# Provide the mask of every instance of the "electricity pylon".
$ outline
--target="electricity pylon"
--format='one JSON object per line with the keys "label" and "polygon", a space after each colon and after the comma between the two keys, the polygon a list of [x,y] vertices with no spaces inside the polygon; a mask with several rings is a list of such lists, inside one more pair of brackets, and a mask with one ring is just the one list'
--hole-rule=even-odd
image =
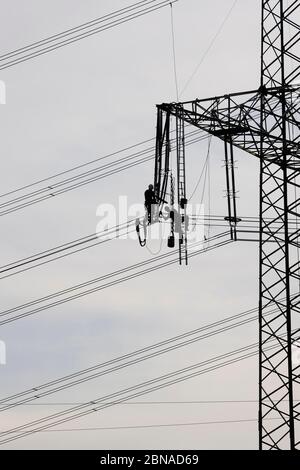
{"label": "electricity pylon", "polygon": [[[262,0],[261,56],[261,82],[258,90],[184,102],[158,105],[156,160],[154,181],[157,200],[164,200],[169,169],[169,131],[171,118],[175,117],[177,124],[177,168],[178,188],[184,188],[183,198],[178,190],[178,203],[183,209],[185,204],[185,183],[184,158],[184,131],[178,120],[197,127],[224,141],[227,160],[231,155],[231,169],[233,164],[232,149],[236,147],[260,159],[260,186],[259,304],[259,449],[300,449],[300,394],[300,263],[298,252],[300,245],[299,183],[300,169],[300,127],[299,123],[300,99],[300,25],[300,0]],[[232,189],[229,198],[229,222],[234,231],[237,222],[235,206],[234,172],[227,172]],[[274,308],[270,314],[268,308],[272,304]]]}

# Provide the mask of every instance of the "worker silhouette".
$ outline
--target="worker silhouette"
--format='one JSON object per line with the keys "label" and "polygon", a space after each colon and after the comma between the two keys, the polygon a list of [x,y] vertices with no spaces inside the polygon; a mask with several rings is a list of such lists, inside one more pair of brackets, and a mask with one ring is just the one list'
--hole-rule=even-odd
{"label": "worker silhouette", "polygon": [[144,194],[145,198],[145,207],[149,224],[151,224],[152,220],[152,212],[154,211],[155,203],[156,205],[156,200],[154,190],[154,188],[152,184],[150,184]]}

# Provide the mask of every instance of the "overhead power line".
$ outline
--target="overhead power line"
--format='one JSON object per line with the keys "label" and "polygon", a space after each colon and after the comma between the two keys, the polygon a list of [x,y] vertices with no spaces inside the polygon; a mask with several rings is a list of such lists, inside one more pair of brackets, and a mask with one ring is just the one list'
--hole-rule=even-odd
{"label": "overhead power line", "polygon": [[[119,150],[108,154],[101,157],[98,157],[92,160],[72,167],[68,169],[47,177],[41,179],[25,185],[21,187],[11,190],[5,193],[0,194],[0,198],[2,198],[22,191],[23,190],[36,186],[42,183],[46,182],[74,171],[91,165],[103,160],[107,159],[111,157],[116,157],[120,154],[137,148],[138,147],[153,141],[156,139],[152,138],[137,143],[127,147],[125,147]],[[135,154],[130,154],[133,155]]]}
{"label": "overhead power line", "polygon": [[57,260],[102,244],[121,237],[125,235],[129,235],[136,232],[135,228],[131,228],[135,225],[135,219],[134,219],[112,227],[110,229],[88,235],[58,246],[15,261],[7,264],[0,267],[0,280],[4,279]]}
{"label": "overhead power line", "polygon": [[[48,309],[82,297],[90,294],[138,277],[142,276],[146,274],[171,265],[178,261],[177,257],[172,251],[149,259],[90,280],[59,291],[40,298],[0,312],[0,325],[6,324]],[[212,246],[203,248],[202,241],[191,245],[191,248],[195,250],[191,252],[190,257],[191,258],[232,242],[228,237],[229,231],[211,237]]]}
{"label": "overhead power line", "polygon": [[[128,388],[110,394],[99,398],[50,415],[11,429],[1,432],[0,445],[29,435],[36,432],[40,432],[58,425],[90,414],[107,408],[116,405],[124,403],[132,398],[138,397],[184,381],[223,367],[233,364],[256,355],[258,343],[254,343],[212,358],[166,374]],[[34,388],[35,395],[33,399],[40,398],[40,389]],[[277,346],[272,344],[267,348],[270,350]],[[14,399],[20,394],[3,399]],[[239,315],[246,315],[246,311]],[[13,404],[10,406],[15,406],[18,404]],[[161,342],[160,344],[165,344],[165,342]],[[177,337],[185,336],[185,334]]]}
{"label": "overhead power line", "polygon": [[[4,199],[14,194],[21,193],[42,183],[51,181],[51,183],[41,187],[13,197],[5,201],[0,203],[0,217],[8,214],[73,190],[80,188],[89,184],[114,175],[142,164],[152,161],[154,158],[154,151],[153,147],[147,147],[138,151],[120,158],[120,154],[141,144],[136,144],[136,146],[132,146],[96,159],[82,165],[79,165],[65,171],[41,180],[7,192],[1,195],[0,198]],[[202,141],[209,137],[202,132],[198,130],[187,133],[187,145],[189,146]],[[114,156],[114,160],[96,167],[62,179],[60,177],[67,174],[87,166],[92,165],[100,161]],[[52,181],[59,177],[58,181]],[[174,142],[173,138],[170,143]]]}
{"label": "overhead power line", "polygon": [[[156,391],[201,375],[254,356],[257,354],[257,343],[220,355],[210,359],[172,372],[138,384],[101,397],[88,402],[50,415],[7,430],[0,433],[0,444],[4,444],[15,440],[53,427],[91,414],[140,396]],[[269,346],[269,350],[275,347]]]}
{"label": "overhead power line", "polygon": [[[211,323],[203,326],[183,333],[143,348],[134,351],[104,362],[59,378],[43,384],[38,385],[13,395],[0,399],[0,411],[4,411],[10,408],[28,403],[32,401],[52,394],[100,377],[130,366],[135,364],[189,345],[244,325],[257,319],[258,309],[254,308]],[[271,308],[270,314],[274,312]]]}
{"label": "overhead power line", "polygon": [[115,11],[111,13],[66,30],[62,32],[1,55],[0,58],[0,70],[12,67],[18,64],[48,53],[86,38],[128,22],[163,8],[179,0],[144,0]]}
{"label": "overhead power line", "polygon": [[[89,368],[32,388],[11,396],[5,398],[0,401],[2,406],[1,411],[20,405],[28,404],[28,402],[59,391],[95,378],[145,360],[150,357],[155,357],[191,343],[195,341],[201,340],[257,319],[257,309],[252,309],[224,319],[160,342],[95,366]],[[183,379],[194,377],[253,356],[257,353],[257,344],[252,344],[238,349],[184,368],[138,385],[124,390],[126,391],[156,382],[159,380],[175,376],[183,372],[195,370],[199,367],[204,367],[204,369]],[[59,412],[7,431],[3,431],[0,435],[5,435],[21,431],[33,424],[44,422],[52,418],[56,417],[64,416],[63,422],[69,421],[74,419],[79,416],[66,418],[65,415],[73,411],[78,411],[85,408],[89,405],[93,407],[89,411],[85,410],[84,415],[118,404],[124,404],[131,396],[119,401],[108,401],[111,397],[116,398],[123,391],[111,394],[103,398],[83,403],[71,404],[75,406],[69,410]],[[108,369],[106,367],[139,355],[144,354],[140,358],[129,361],[112,368]],[[8,439],[13,440],[33,432],[37,432],[37,428],[22,434]],[[236,322],[224,328],[223,325],[232,321],[243,317],[246,321]],[[181,340],[199,333],[200,332],[207,332],[197,337],[182,341]],[[174,382],[160,385],[158,389],[183,380],[180,378]],[[149,393],[149,389],[133,395],[136,397]],[[46,429],[60,423],[48,423]],[[101,401],[101,408],[95,408],[95,405]],[[219,361],[224,359],[230,359],[220,364]],[[97,369],[100,369],[100,374],[94,374]],[[240,356],[234,357],[241,352],[244,353]],[[144,352],[150,352],[149,356],[145,355]],[[87,373],[94,372],[89,376],[85,375]],[[256,400],[247,400],[247,402],[252,402]],[[176,344],[179,339],[182,343]],[[225,402],[238,402],[236,400]],[[199,403],[204,403],[207,401],[199,401]],[[158,348],[157,353],[152,353]],[[252,318],[245,318],[250,315]],[[246,402],[246,399],[239,402]],[[274,313],[270,310],[269,314]],[[171,344],[175,342],[175,346]],[[256,313],[253,318],[253,313]],[[2,442],[9,442],[6,440]]]}
{"label": "overhead power line", "polygon": [[[87,235],[57,246],[14,261],[0,266],[0,280],[13,276],[72,255],[121,237],[126,234],[129,235],[135,233],[135,225],[136,219],[132,219],[102,232],[98,232]],[[204,226],[208,225],[215,228],[228,228],[228,222],[221,216],[213,216],[196,217],[191,214],[190,218],[192,226]],[[252,233],[259,230],[259,221],[258,217],[250,217],[244,216],[239,224],[239,231],[245,229]]]}
{"label": "overhead power line", "polygon": [[[259,403],[257,399],[239,400],[220,400],[214,400],[168,400],[150,401],[146,400],[140,401],[132,401],[121,403],[120,405],[132,406],[139,405],[143,406],[162,405],[198,405],[205,404],[203,405],[212,404],[246,404],[248,403],[255,404]],[[70,406],[83,404],[83,402],[41,402],[37,403],[33,402],[27,403],[21,403],[17,405],[20,406]]]}
{"label": "overhead power line", "polygon": [[[0,195],[0,199],[5,199],[0,204],[0,217],[8,214],[65,193],[77,189],[86,185],[114,175],[150,161],[154,158],[154,146],[143,148],[120,158],[121,154],[137,148],[155,140],[156,139],[148,139],[138,143],[84,163],[70,168],[61,172],[39,180],[5,192]],[[205,140],[209,139],[209,134],[201,130],[197,129],[186,133],[186,146],[190,146]],[[84,168],[92,166],[111,158],[114,160],[77,173],[73,173]],[[172,148],[176,138],[170,138],[171,148]],[[32,188],[37,188],[30,191],[25,191]],[[43,185],[39,189],[38,185]],[[42,183],[50,183],[45,185]],[[176,132],[173,129],[172,133]],[[60,178],[67,175],[67,177]],[[13,194],[14,197],[10,198]]]}
{"label": "overhead power line", "polygon": [[[247,419],[222,420],[206,421],[196,422],[174,423],[162,423],[139,425],[130,425],[110,426],[78,428],[54,429],[47,429],[41,432],[76,432],[88,431],[92,432],[97,431],[128,430],[142,429],[163,428],[169,428],[175,427],[175,428],[196,426],[207,425],[233,424],[248,423],[253,422],[257,423],[257,418],[251,418]],[[268,420],[275,420],[280,418],[269,418]]]}
{"label": "overhead power line", "polygon": [[[81,384],[86,382],[123,369],[144,361],[178,349],[231,330],[235,328],[240,327],[257,320],[258,312],[258,308],[254,308],[183,333],[151,345],[120,356],[113,359],[90,367],[59,378],[43,384],[38,385],[13,395],[0,399],[0,411],[4,411],[11,408],[22,405],[29,404],[33,401]],[[269,315],[273,314],[277,310],[270,308]],[[71,405],[78,405],[83,403],[71,403]],[[137,402],[141,404],[144,402]]]}

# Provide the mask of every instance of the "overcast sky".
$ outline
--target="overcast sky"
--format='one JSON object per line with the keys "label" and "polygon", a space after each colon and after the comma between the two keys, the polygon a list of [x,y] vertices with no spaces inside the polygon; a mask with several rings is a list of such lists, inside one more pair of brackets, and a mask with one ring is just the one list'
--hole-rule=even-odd
{"label": "overcast sky", "polygon": [[[156,103],[176,101],[173,65],[170,6],[158,11],[6,70],[0,71],[0,79],[6,82],[6,105],[0,105],[1,194],[11,190],[155,136]],[[258,302],[258,244],[239,242],[191,259],[188,268],[175,265],[1,327],[0,340],[5,341],[7,349],[7,365],[0,367],[1,397],[11,394],[257,306]],[[257,419],[258,361],[255,357],[140,398],[146,403],[120,405],[64,425],[60,429],[202,422],[211,421]],[[8,215],[1,217],[1,265],[95,232],[98,221],[95,210],[102,203],[117,204],[119,195],[127,196],[130,204],[143,202],[143,191],[152,180],[153,161]],[[109,448],[178,448],[221,449],[256,448],[258,441],[257,422],[248,422],[145,429],[40,433],[11,443],[6,448],[96,449]],[[238,0],[226,24],[180,99],[187,100],[259,88],[260,0]],[[44,404],[19,407],[1,415],[1,428],[5,429],[64,408],[59,403],[83,402],[258,341],[257,326],[253,323],[102,378],[42,400]],[[114,240],[108,243],[1,281],[1,311],[151,257],[150,253],[131,240]],[[128,5],[130,0],[44,0],[0,2],[0,52],[4,53]],[[234,0],[180,0],[173,6],[179,88],[182,90],[213,39],[232,5]],[[239,216],[258,216],[258,161],[246,154],[236,151]],[[213,138],[211,149],[211,214],[226,216],[225,184],[223,146]],[[207,140],[187,150],[188,194],[192,192],[201,171],[207,151]],[[250,403],[149,404],[154,401],[254,400]],[[194,195],[194,202],[200,202],[202,187]],[[209,201],[204,200],[206,215]],[[155,251],[157,243],[148,247]]]}

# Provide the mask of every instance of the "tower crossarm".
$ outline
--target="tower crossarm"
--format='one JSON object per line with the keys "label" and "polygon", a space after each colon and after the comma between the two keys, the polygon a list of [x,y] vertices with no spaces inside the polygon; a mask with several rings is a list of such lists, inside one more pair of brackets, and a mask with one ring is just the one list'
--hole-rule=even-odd
{"label": "tower crossarm", "polygon": [[[234,146],[255,156],[263,158],[281,166],[282,160],[281,104],[283,90],[279,87],[272,88],[262,88],[258,90],[241,93],[236,93],[205,99],[197,99],[181,103],[173,103],[158,105],[161,110],[174,116],[180,115],[185,122],[225,141],[232,141]],[[289,133],[286,140],[290,168],[300,165],[300,137],[299,128],[300,86],[286,86],[284,93],[286,98],[287,110],[286,116]],[[263,119],[261,119],[261,105],[262,99],[267,104]]]}

